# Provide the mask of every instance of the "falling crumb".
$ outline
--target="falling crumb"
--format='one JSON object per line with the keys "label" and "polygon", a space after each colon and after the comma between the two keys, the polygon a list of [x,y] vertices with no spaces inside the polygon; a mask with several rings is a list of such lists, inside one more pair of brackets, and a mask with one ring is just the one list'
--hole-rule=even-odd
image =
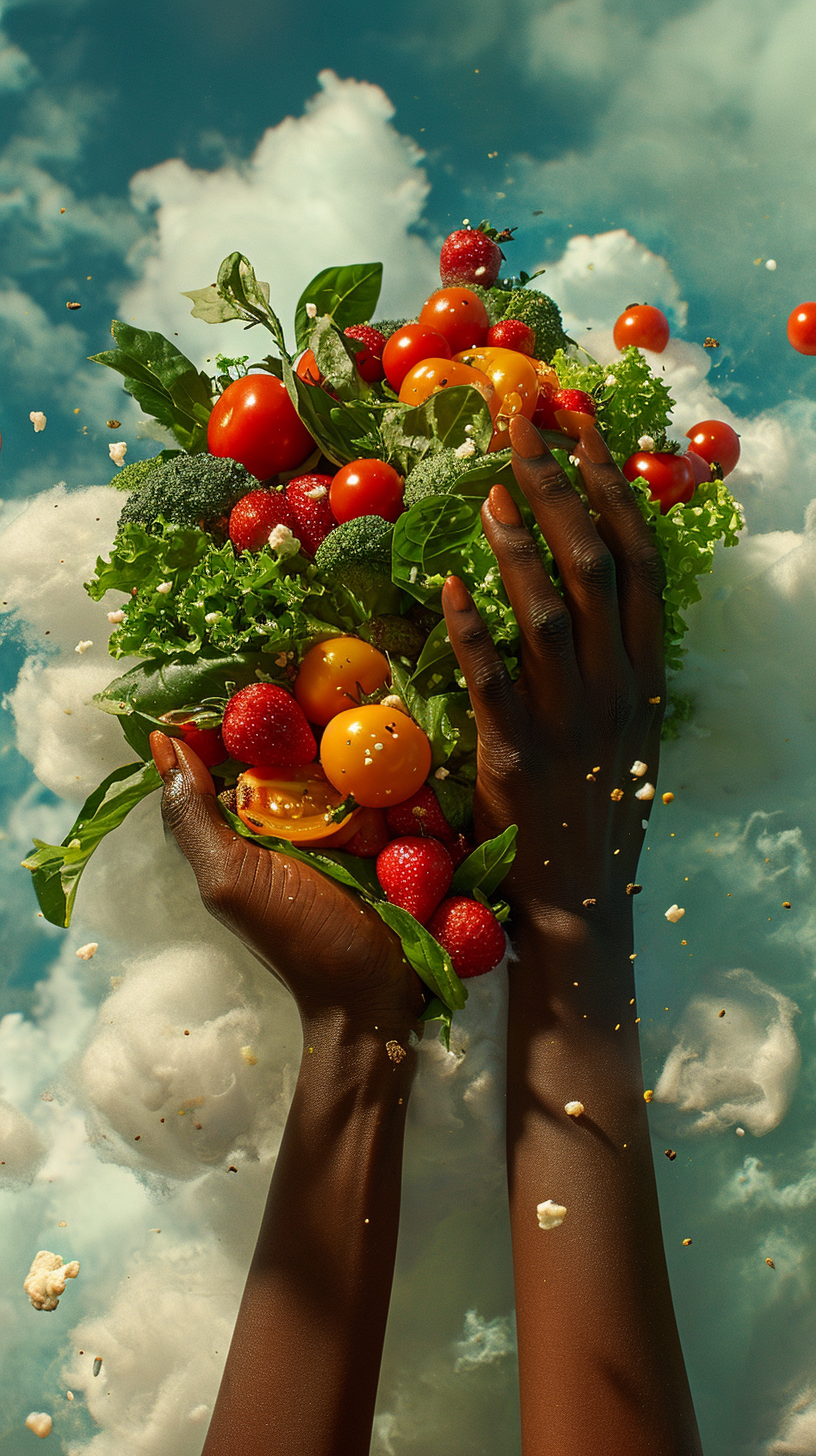
{"label": "falling crumb", "polygon": [[390,1040],[386,1042],[385,1047],[389,1059],[397,1065],[404,1059],[407,1054],[405,1049],[395,1040]]}
{"label": "falling crumb", "polygon": [[672,1149],[665,1149],[665,1155],[669,1161],[674,1161],[677,1156],[676,1151]]}
{"label": "falling crumb", "polygon": [[708,335],[703,342],[703,347],[707,349],[712,348],[720,348],[719,340]]}
{"label": "falling crumb", "polygon": [[454,457],[461,459],[466,459],[470,458],[476,454],[476,446],[475,442],[472,438],[464,441],[454,449]]}
{"label": "falling crumb", "polygon": [[643,434],[638,441],[638,448],[643,451],[653,451],[655,446],[655,441],[649,434]]}
{"label": "falling crumb", "polygon": [[82,655],[93,646],[93,641],[89,639],[85,640],[81,640],[76,646],[74,650],[78,655]]}
{"label": "falling crumb", "polygon": [[791,902],[786,902],[782,903],[782,908],[789,909],[791,908]]}
{"label": "falling crumb", "polygon": [[657,705],[661,703],[661,698],[660,694],[655,696],[649,697],[648,701],[652,705]]}
{"label": "falling crumb", "polygon": [[721,1009],[718,1014],[719,1018],[723,1018],[726,1014],[726,1013],[725,1009]]}
{"label": "falling crumb", "polygon": [[567,1212],[566,1206],[556,1204],[551,1198],[537,1205],[536,1211],[539,1227],[545,1230],[549,1230],[558,1226],[563,1222]]}
{"label": "falling crumb", "polygon": [[770,1258],[766,1256],[765,1262],[768,1267],[775,1269],[775,1265],[774,1261]]}
{"label": "falling crumb", "polygon": [[623,790],[619,788],[615,788],[610,792],[610,797],[613,801],[617,802],[623,799],[624,795]]}
{"label": "falling crumb", "polygon": [[596,776],[592,773],[588,773],[586,776],[587,781],[596,782]]}
{"label": "falling crumb", "polygon": [[647,773],[648,766],[644,761],[636,760],[632,765],[630,769],[630,774],[635,777],[642,777]]}
{"label": "falling crumb", "polygon": [[653,1100],[654,1094],[653,1089],[648,1089],[643,1092],[643,1098],[645,1102],[649,1103]]}
{"label": "falling crumb", "polygon": [[51,1415],[44,1412],[31,1412],[26,1419],[26,1427],[39,1437],[44,1438],[48,1436],[51,1432],[53,1423]]}
{"label": "falling crumb", "polygon": [[156,587],[156,591],[158,594],[167,595],[172,591],[173,585],[172,581],[162,581]]}
{"label": "falling crumb", "polygon": [[240,1055],[249,1066],[253,1066],[257,1065],[257,1057],[251,1045],[247,1045],[240,1049]]}
{"label": "falling crumb", "polygon": [[108,622],[112,625],[119,625],[125,618],[125,612],[121,609],[117,609],[106,614]]}
{"label": "falling crumb", "polygon": [[776,260],[772,259],[768,259],[765,264],[766,269],[770,271],[775,271],[777,267]]}
{"label": "falling crumb", "polygon": [[58,1225],[61,1229],[67,1227],[67,1223],[65,1220],[61,1220]]}
{"label": "falling crumb", "polygon": [[323,485],[318,485],[309,490],[304,493],[306,497],[311,500],[318,500],[324,498],[328,493],[327,487]]}
{"label": "falling crumb", "polygon": [[636,895],[642,892],[642,885],[635,883],[629,883],[626,887],[626,893],[631,896]]}
{"label": "falling crumb", "polygon": [[686,1238],[682,1240],[683,1247],[687,1247],[692,1245],[692,1238]]}
{"label": "falling crumb", "polygon": [[648,829],[649,822],[646,818],[641,820],[641,825],[644,830]]}
{"label": "falling crumb", "polygon": [[227,1171],[231,1173],[237,1173],[237,1167],[234,1165],[229,1165]]}
{"label": "falling crumb", "polygon": [[737,1126],[735,1130],[737,1137],[745,1137],[745,1129],[739,1126]]}
{"label": "falling crumb", "polygon": [[313,319],[317,316],[317,306],[311,302],[307,302],[305,306],[305,311],[308,318]]}
{"label": "falling crumb", "polygon": [[579,1101],[570,1101],[565,1104],[565,1111],[568,1116],[576,1118],[580,1117],[585,1111],[584,1105]]}
{"label": "falling crumb", "polygon": [[34,1308],[39,1310],[52,1311],[57,1308],[60,1296],[64,1294],[67,1280],[78,1277],[80,1266],[78,1260],[63,1264],[62,1257],[42,1249],[36,1254],[29,1272],[24,1281],[24,1288]]}
{"label": "falling crumb", "polygon": [[674,903],[665,913],[665,918],[673,923],[677,923],[685,914],[685,910]]}
{"label": "falling crumb", "polygon": [[106,422],[106,426],[111,429],[117,429],[121,427],[121,422],[116,419],[108,419]]}
{"label": "falling crumb", "polygon": [[93,1376],[96,1377],[99,1375],[103,1361],[102,1362],[102,1357],[96,1356],[93,1362]]}
{"label": "falling crumb", "polygon": [[77,310],[81,308],[81,303],[77,301],[69,301],[65,303],[68,310]]}
{"label": "falling crumb", "polygon": [[70,1390],[66,1390],[66,1399],[70,1401],[74,1401],[74,1393]]}
{"label": "falling crumb", "polygon": [[76,957],[82,960],[91,960],[98,950],[98,943],[94,942],[90,942],[77,949],[76,953]]}
{"label": "falling crumb", "polygon": [[586,908],[593,906],[597,904],[597,899],[593,897],[590,897],[583,900],[582,904]]}
{"label": "falling crumb", "polygon": [[41,411],[31,411],[29,417],[35,432],[41,432],[46,428],[47,420],[46,415]]}
{"label": "falling crumb", "polygon": [[124,465],[124,457],[127,451],[127,443],[122,441],[109,444],[109,456],[119,468]]}
{"label": "falling crumb", "polygon": [[640,801],[649,801],[654,798],[655,790],[652,784],[647,782],[642,785],[642,787],[635,792],[635,797]]}
{"label": "falling crumb", "polygon": [[662,802],[667,805],[673,802],[675,797],[673,793],[667,792],[662,795]]}

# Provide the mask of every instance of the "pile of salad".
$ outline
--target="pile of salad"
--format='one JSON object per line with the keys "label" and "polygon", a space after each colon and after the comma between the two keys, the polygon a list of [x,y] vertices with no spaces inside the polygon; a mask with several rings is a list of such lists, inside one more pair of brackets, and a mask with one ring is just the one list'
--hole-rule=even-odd
{"label": "pile of salad", "polygon": [[507,905],[495,894],[514,856],[515,825],[478,847],[471,840],[477,737],[468,694],[447,636],[439,595],[449,572],[463,577],[513,679],[519,675],[519,628],[480,522],[480,505],[496,480],[509,488],[557,585],[554,562],[512,473],[508,426],[516,412],[531,418],[580,492],[569,428],[578,412],[594,416],[653,530],[666,564],[666,655],[670,670],[681,666],[685,608],[700,596],[695,579],[710,568],[715,545],[736,543],[742,516],[723,479],[724,435],[700,429],[685,452],[666,436],[673,399],[637,345],[665,318],[647,305],[633,306],[618,322],[619,358],[603,367],[565,335],[558,306],[525,275],[500,279],[504,233],[483,224],[451,233],[440,254],[441,286],[411,319],[373,320],[382,282],[381,263],[326,268],[304,288],[295,312],[292,348],[248,259],[236,252],[223,261],[215,283],[189,293],[194,316],[212,324],[236,319],[268,331],[275,351],[259,359],[217,357],[214,376],[199,370],[166,337],[113,321],[115,348],[92,357],[123,375],[125,390],[169,432],[176,445],[118,471],[113,481],[125,498],[109,560],[100,559],[86,589],[94,600],[113,593],[111,656],[141,659],[94,699],[100,709],[117,717],[137,760],[114,771],[89,798],[60,846],[40,842],[26,861],[45,918],[68,926],[80,876],[99,841],[160,784],[147,741],[155,728],[184,739],[210,767],[225,817],[239,833],[268,848],[304,859],[360,894],[400,936],[406,955],[433,994],[425,1018],[439,1019],[448,1045],[452,1012],[465,1004],[467,977],[491,970],[504,954]]}

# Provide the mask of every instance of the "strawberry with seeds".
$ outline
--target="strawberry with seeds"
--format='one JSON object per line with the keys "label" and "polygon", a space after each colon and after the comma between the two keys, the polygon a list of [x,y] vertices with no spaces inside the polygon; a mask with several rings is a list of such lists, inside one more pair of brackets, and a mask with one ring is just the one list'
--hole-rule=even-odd
{"label": "strawberry with seeds", "polygon": [[488,973],[501,961],[505,953],[505,933],[492,911],[480,902],[465,896],[455,896],[442,900],[428,924],[429,931],[449,954],[457,975],[463,979]]}
{"label": "strawberry with seeds", "polygon": [[247,550],[258,551],[268,542],[270,534],[276,526],[283,525],[294,531],[294,521],[291,510],[282,491],[257,489],[242,497],[232,509],[229,518],[229,537],[238,552]]}
{"label": "strawberry with seeds", "polygon": [[444,845],[435,839],[409,836],[391,841],[379,854],[376,861],[377,877],[389,902],[406,910],[422,924],[426,923],[449,888],[453,875],[453,863]]}
{"label": "strawberry with seeds", "polygon": [[326,475],[310,474],[295,478],[285,487],[285,502],[292,518],[292,529],[300,541],[304,555],[313,556],[326,537],[339,524],[329,503],[329,490],[333,477]]}
{"label": "strawberry with seeds", "polygon": [[292,695],[275,684],[259,682],[244,687],[228,701],[224,714],[221,733],[225,745],[232,759],[255,766],[301,766],[311,762],[317,755],[317,745],[304,713]]}
{"label": "strawberry with seeds", "polygon": [[396,835],[419,835],[425,837],[433,837],[444,842],[451,841],[455,838],[454,832],[444,816],[438,801],[432,789],[427,785],[423,785],[413,796],[386,810],[386,817],[389,829]]}
{"label": "strawberry with seeds", "polygon": [[348,326],[343,332],[346,336],[363,344],[365,348],[356,354],[355,363],[358,372],[364,381],[375,384],[383,379],[382,353],[386,343],[385,335],[368,323]]}
{"label": "strawberry with seeds", "polygon": [[486,341],[487,346],[504,348],[533,357],[535,352],[536,336],[534,330],[521,320],[509,318],[498,321],[488,330]]}
{"label": "strawberry with seeds", "polygon": [[477,284],[485,288],[491,288],[498,277],[504,256],[497,242],[480,228],[465,228],[453,232],[445,239],[440,254],[440,276],[444,286]]}

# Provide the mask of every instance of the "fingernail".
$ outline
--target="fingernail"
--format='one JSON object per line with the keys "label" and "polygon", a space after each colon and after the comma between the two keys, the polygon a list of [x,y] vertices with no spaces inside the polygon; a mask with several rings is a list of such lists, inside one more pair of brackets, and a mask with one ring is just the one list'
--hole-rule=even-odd
{"label": "fingernail", "polygon": [[591,463],[609,463],[613,458],[606,443],[591,418],[582,414],[579,418],[578,430],[580,450]]}
{"label": "fingernail", "polygon": [[547,446],[532,422],[520,415],[516,415],[511,419],[509,431],[512,446],[516,453],[524,459],[547,457],[550,453]]}
{"label": "fingernail", "polygon": [[174,740],[167,735],[157,730],[148,735],[151,751],[156,768],[162,778],[172,771],[178,771],[179,765]]}
{"label": "fingernail", "polygon": [[502,524],[517,525],[521,523],[522,518],[508,490],[501,483],[497,483],[492,486],[488,496],[488,507],[491,515]]}
{"label": "fingernail", "polygon": [[471,598],[461,579],[455,576],[448,576],[444,584],[444,592],[447,603],[456,611],[462,611],[468,609],[471,604]]}

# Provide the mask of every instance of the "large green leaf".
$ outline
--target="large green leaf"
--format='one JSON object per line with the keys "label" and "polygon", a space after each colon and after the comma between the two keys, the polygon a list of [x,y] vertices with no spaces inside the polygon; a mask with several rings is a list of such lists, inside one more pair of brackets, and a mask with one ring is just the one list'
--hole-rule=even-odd
{"label": "large green leaf", "polygon": [[124,376],[124,387],[146,411],[172,432],[183,448],[191,453],[199,453],[206,449],[207,424],[213,403],[210,380],[163,335],[134,328],[115,319],[111,329],[117,348],[90,357],[92,361],[106,365]]}
{"label": "large green leaf", "polygon": [[102,838],[121,823],[134,806],[150,793],[161,787],[161,779],[151,759],[149,763],[131,764],[118,768],[104,780],[85,802],[77,819],[60,845],[51,845],[35,839],[35,850],[21,864],[32,872],[34,888],[44,917],[51,923],[63,927],[69,926],[79,880],[88,861]]}
{"label": "large green leaf", "polygon": [[418,501],[398,518],[395,528],[392,549],[392,577],[401,587],[423,603],[438,599],[441,585],[439,578],[453,572],[459,574],[467,567],[467,548],[481,531],[481,524],[478,501],[451,493],[426,497]]}
{"label": "large green leaf", "polygon": [[288,360],[283,360],[283,379],[292,402],[302,421],[327,458],[340,467],[360,457],[359,442],[364,423],[376,432],[378,421],[374,411],[369,411],[363,401],[351,401],[340,408],[323,388],[306,383],[292,368]]}
{"label": "large green leaf", "polygon": [[[298,302],[295,315],[295,335],[298,349],[305,348],[313,325],[313,317],[328,313],[339,330],[370,320],[378,300],[382,283],[383,264],[379,263],[362,264],[330,267],[323,270],[307,285]],[[313,306],[314,312],[310,315],[307,311],[307,305]]]}
{"label": "large green leaf", "polygon": [[511,825],[498,836],[481,844],[457,868],[449,892],[454,895],[473,895],[478,889],[484,897],[488,897],[505,876],[515,856],[518,830],[517,825]]}
{"label": "large green leaf", "polygon": [[406,957],[422,980],[451,1010],[462,1009],[467,999],[467,990],[455,972],[448,954],[425,927],[418,922],[407,910],[383,900],[371,900],[373,907],[388,926],[397,933],[401,941]]}

